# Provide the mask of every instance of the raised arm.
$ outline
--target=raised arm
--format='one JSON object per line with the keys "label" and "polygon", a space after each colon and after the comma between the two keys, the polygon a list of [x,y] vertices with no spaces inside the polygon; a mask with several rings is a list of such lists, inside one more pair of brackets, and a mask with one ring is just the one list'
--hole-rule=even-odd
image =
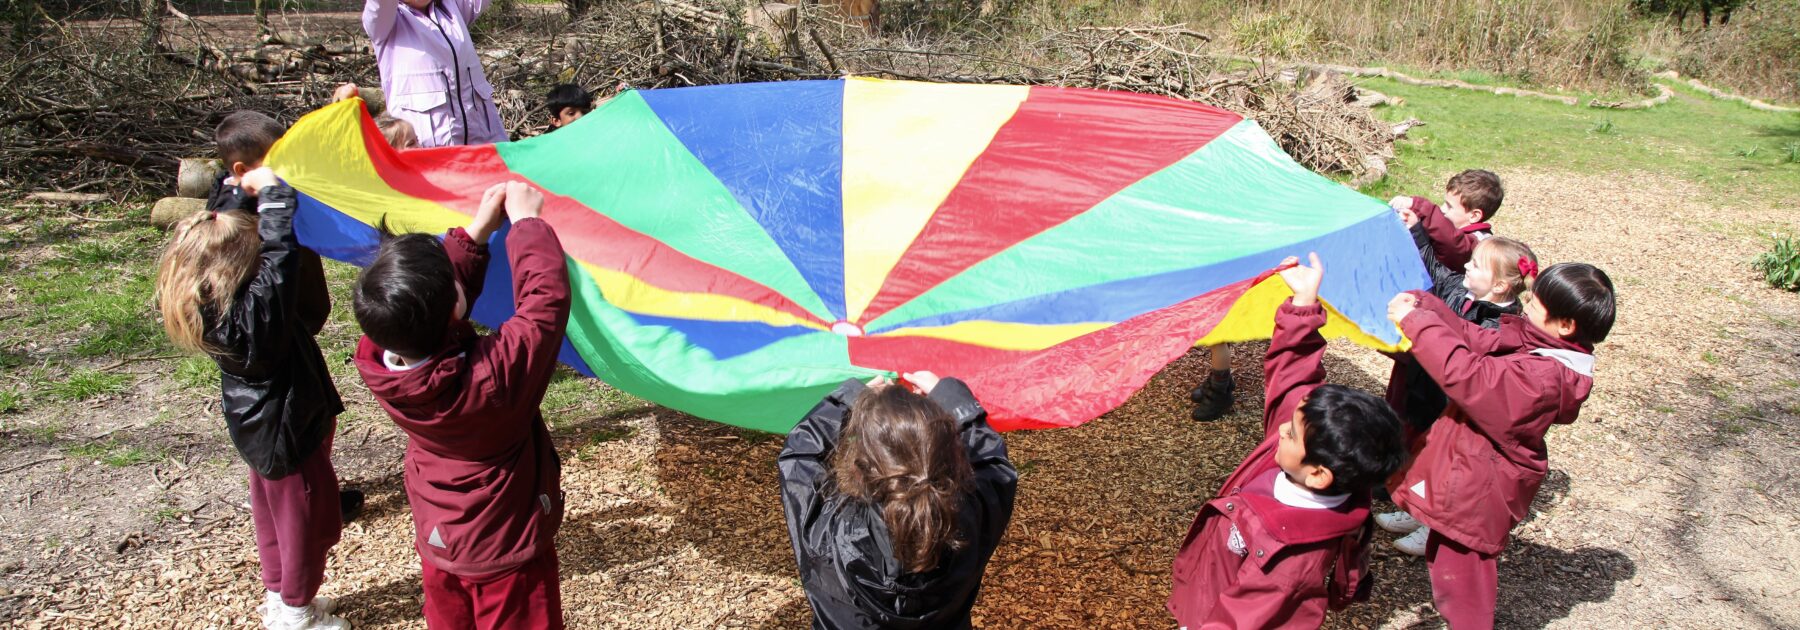
{"label": "raised arm", "polygon": [[1285,422],[1299,399],[1324,382],[1325,374],[1323,364],[1326,342],[1318,332],[1326,320],[1326,313],[1317,298],[1324,270],[1317,255],[1310,256],[1311,267],[1299,265],[1294,257],[1284,261],[1280,275],[1293,291],[1295,296],[1278,307],[1275,316],[1275,327],[1265,359],[1265,433],[1272,433]]}
{"label": "raised arm", "polygon": [[1452,269],[1461,269],[1466,266],[1478,241],[1475,236],[1464,232],[1454,226],[1436,205],[1422,197],[1413,197],[1412,211],[1418,216],[1419,226],[1423,228],[1434,248],[1438,261],[1446,267]]}
{"label": "raised arm", "polygon": [[454,276],[463,288],[465,300],[472,310],[474,303],[483,290],[490,257],[489,249],[485,242],[475,240],[464,228],[453,228],[444,236],[443,243],[450,260]]}
{"label": "raised arm", "polygon": [[823,507],[822,489],[829,480],[830,465],[828,460],[837,445],[849,407],[867,388],[862,382],[852,379],[846,381],[823,399],[790,431],[777,462],[780,479],[782,506],[797,564],[804,575],[807,571],[805,559],[802,555],[809,530],[816,524]]}
{"label": "raised arm", "polygon": [[1006,446],[1001,436],[988,425],[986,413],[965,383],[956,378],[944,378],[932,387],[929,394],[930,399],[949,412],[956,421],[973,473],[976,495],[986,513],[982,519],[981,548],[994,549],[1009,524],[1017,489],[1018,473],[1008,457]]}
{"label": "raised arm", "polygon": [[[262,241],[258,270],[248,283],[236,307],[243,312],[243,320],[256,327],[257,333],[250,335],[250,351],[258,361],[281,361],[288,347],[286,332],[296,319],[295,310],[299,281],[299,245],[293,231],[292,221],[297,204],[297,195],[291,187],[278,183],[257,186],[253,193],[257,198],[257,209],[259,213],[259,235]],[[266,179],[273,183],[273,174],[268,174]]]}
{"label": "raised arm", "polygon": [[1468,298],[1468,290],[1463,286],[1464,274],[1458,273],[1445,266],[1438,260],[1435,248],[1421,226],[1415,225],[1410,231],[1414,238],[1415,245],[1418,249],[1421,261],[1432,281],[1431,293],[1447,303],[1460,297]]}
{"label": "raised arm", "polygon": [[384,46],[391,35],[397,17],[398,5],[398,0],[366,0],[362,15],[362,21],[365,32],[375,47]]}
{"label": "raised arm", "polygon": [[[1472,428],[1489,437],[1497,438],[1512,430],[1514,419],[1534,416],[1534,410],[1554,406],[1554,401],[1546,401],[1527,393],[1546,391],[1540,382],[1545,377],[1531,373],[1526,362],[1487,354],[1501,332],[1484,329],[1459,319],[1448,323],[1440,313],[1425,309],[1415,309],[1401,320],[1401,328],[1413,341],[1411,355],[1457,406],[1469,412]],[[1467,339],[1452,328],[1457,325],[1472,327],[1480,334]]]}

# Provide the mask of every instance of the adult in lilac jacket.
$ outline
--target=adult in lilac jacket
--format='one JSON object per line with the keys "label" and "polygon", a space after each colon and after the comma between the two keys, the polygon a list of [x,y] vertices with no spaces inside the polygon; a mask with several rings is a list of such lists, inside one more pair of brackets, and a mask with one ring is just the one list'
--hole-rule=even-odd
{"label": "adult in lilac jacket", "polygon": [[493,88],[485,76],[471,38],[470,26],[487,6],[490,0],[366,0],[362,21],[376,55],[388,111],[392,116],[411,123],[422,147],[497,143],[509,140],[493,99]]}

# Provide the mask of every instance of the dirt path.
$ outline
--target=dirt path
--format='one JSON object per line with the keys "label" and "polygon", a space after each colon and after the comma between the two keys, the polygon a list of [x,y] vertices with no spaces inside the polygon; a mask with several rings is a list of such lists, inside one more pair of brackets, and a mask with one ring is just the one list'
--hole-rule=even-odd
{"label": "dirt path", "polygon": [[[1611,273],[1622,294],[1620,323],[1600,352],[1598,386],[1579,423],[1552,431],[1552,478],[1502,560],[1502,627],[1798,627],[1800,540],[1795,423],[1800,412],[1800,296],[1769,290],[1743,264],[1762,247],[1758,232],[1800,229],[1800,220],[1724,204],[1697,187],[1649,174],[1583,177],[1507,172],[1509,194],[1499,231],[1528,241],[1545,259],[1593,261]],[[22,627],[250,627],[259,589],[241,464],[227,445],[208,391],[170,387],[171,363],[149,361],[128,368],[142,379],[134,389],[91,405],[7,416],[0,471],[0,502],[0,624]],[[779,510],[773,463],[780,441],[647,406],[615,408],[589,401],[555,416],[571,506],[559,543],[565,604],[571,628],[804,627],[809,616],[794,573]],[[1257,440],[1255,401],[1261,385],[1254,344],[1240,354],[1240,406],[1230,419],[1206,426],[1187,421],[1186,391],[1205,364],[1198,352],[1174,364],[1124,407],[1078,430],[1014,433],[1007,438],[1022,476],[1018,514],[992,567],[975,617],[979,626],[997,628],[1166,628],[1167,566],[1194,510]],[[344,417],[335,456],[340,474],[370,491],[370,509],[333,553],[326,590],[360,628],[420,628],[418,571],[397,470],[402,438],[372,405],[354,375],[343,369],[338,383],[353,411]],[[1376,600],[1330,619],[1332,628],[1435,626],[1424,564],[1382,547]],[[1334,381],[1378,390],[1387,371],[1380,356],[1338,343],[1328,363]],[[118,466],[68,453],[99,437],[160,455]],[[327,356],[340,361],[352,332],[339,316],[325,334]]]}

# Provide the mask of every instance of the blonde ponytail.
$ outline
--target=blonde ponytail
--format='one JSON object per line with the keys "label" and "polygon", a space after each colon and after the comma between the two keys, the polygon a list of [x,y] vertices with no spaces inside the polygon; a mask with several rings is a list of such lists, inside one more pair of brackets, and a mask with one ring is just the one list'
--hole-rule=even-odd
{"label": "blonde ponytail", "polygon": [[207,309],[217,318],[229,310],[238,291],[256,273],[261,243],[257,231],[257,218],[253,213],[237,211],[219,212],[205,211],[196,213],[178,222],[172,231],[173,237],[159,259],[155,288],[155,295],[167,335],[174,345],[189,352],[223,355],[227,349],[215,347],[205,340]]}

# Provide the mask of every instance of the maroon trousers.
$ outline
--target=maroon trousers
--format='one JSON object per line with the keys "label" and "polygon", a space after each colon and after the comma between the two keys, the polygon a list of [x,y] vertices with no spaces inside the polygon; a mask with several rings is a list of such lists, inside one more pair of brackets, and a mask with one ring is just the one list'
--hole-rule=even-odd
{"label": "maroon trousers", "polygon": [[423,609],[427,627],[436,630],[560,630],[565,628],[560,603],[559,563],[554,548],[520,566],[497,574],[473,578],[456,575],[438,569],[429,560],[422,560]]}
{"label": "maroon trousers", "polygon": [[1497,555],[1480,554],[1434,531],[1428,537],[1426,554],[1432,586],[1434,606],[1452,630],[1490,630],[1494,628],[1498,587],[1497,576]]}
{"label": "maroon trousers", "polygon": [[264,585],[270,591],[280,593],[284,603],[296,607],[310,604],[322,585],[328,551],[339,541],[342,525],[337,478],[330,459],[332,439],[330,435],[294,473],[270,481],[251,471],[249,486],[256,538]]}

